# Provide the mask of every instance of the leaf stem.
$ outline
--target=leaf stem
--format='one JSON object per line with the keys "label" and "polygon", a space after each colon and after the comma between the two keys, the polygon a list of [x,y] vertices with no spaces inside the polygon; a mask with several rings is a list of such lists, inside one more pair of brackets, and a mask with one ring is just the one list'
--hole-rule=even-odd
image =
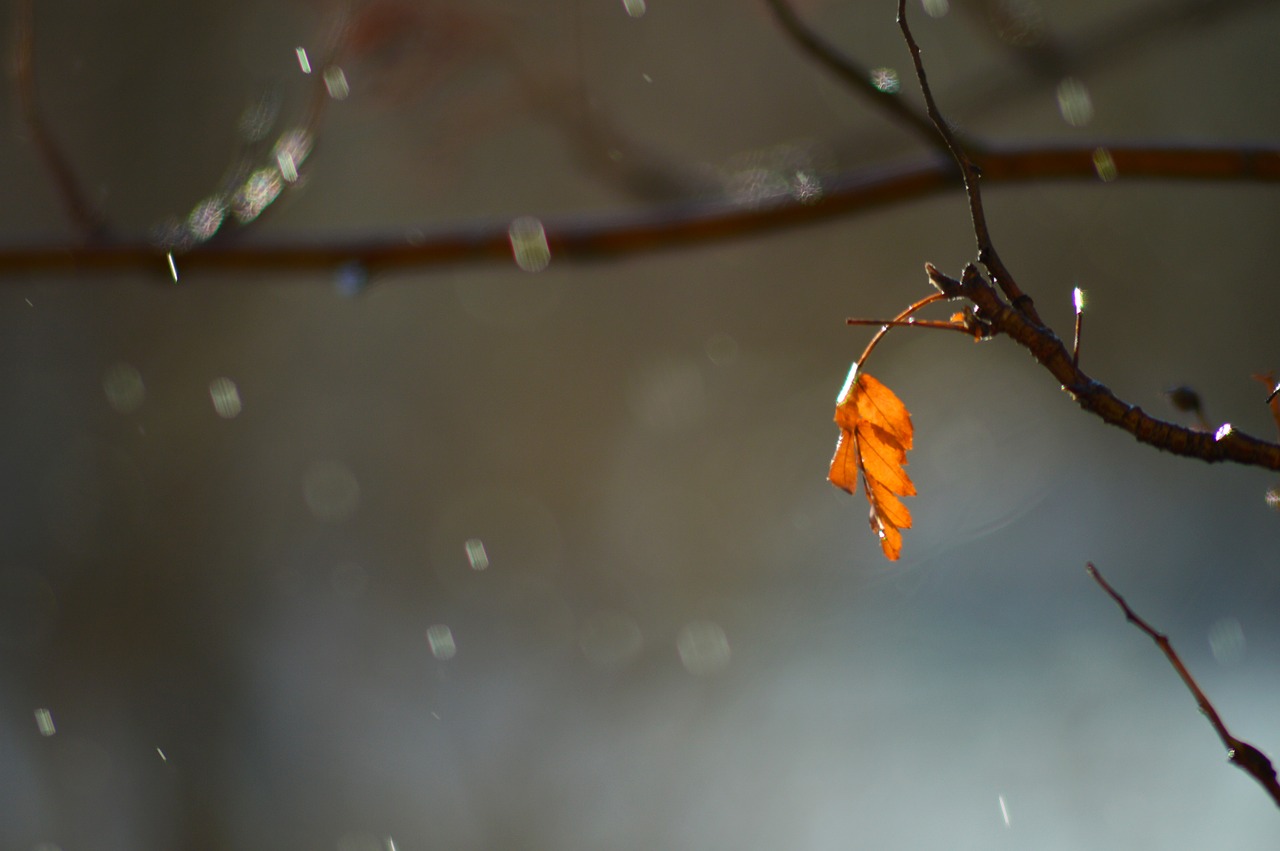
{"label": "leaf stem", "polygon": [[[932,327],[920,322],[909,322],[908,319],[917,311],[929,305],[939,301],[948,300],[948,296],[940,292],[935,292],[912,304],[893,319],[883,323],[879,323],[881,327],[869,342],[857,361],[860,370],[875,347],[891,328],[918,324],[924,327]],[[846,320],[847,324],[864,324],[860,321]]]}

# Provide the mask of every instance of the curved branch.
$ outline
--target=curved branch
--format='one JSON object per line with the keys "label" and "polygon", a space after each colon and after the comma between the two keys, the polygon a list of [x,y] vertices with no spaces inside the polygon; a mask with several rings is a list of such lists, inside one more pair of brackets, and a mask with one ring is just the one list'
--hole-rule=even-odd
{"label": "curved branch", "polygon": [[906,0],[899,0],[897,20],[912,58],[918,81],[927,106],[928,114],[962,172],[974,230],[978,246],[978,260],[985,266],[995,282],[1018,310],[1022,311],[1037,324],[1042,324],[1031,297],[1022,291],[998,255],[988,228],[979,185],[984,172],[970,157],[940,112],[928,82],[919,47],[911,31],[906,14]]}
{"label": "curved branch", "polygon": [[[856,170],[824,181],[821,196],[803,201],[789,196],[758,204],[719,202],[670,205],[630,214],[544,221],[547,239],[555,261],[598,261],[741,238],[850,215],[932,195],[954,185],[954,163],[935,157],[901,165]],[[227,238],[180,254],[184,276],[198,270],[250,270],[281,273],[319,269],[332,270],[351,261],[362,264],[368,272],[429,268],[468,263],[512,263],[507,221],[491,221],[365,238],[334,236],[248,245]],[[1266,182],[1280,181],[1280,148],[1118,146],[1106,148],[1121,182],[1130,178]],[[75,272],[128,271],[154,272],[157,281],[170,281],[164,248],[142,241],[0,247],[0,284],[21,282],[21,275]],[[1077,147],[1013,148],[986,151],[976,160],[990,183],[1017,183],[1041,180],[1098,180],[1095,144]]]}
{"label": "curved branch", "polygon": [[947,276],[930,264],[926,264],[926,271],[932,284],[949,297],[967,299],[975,305],[974,314],[985,335],[1005,334],[1028,350],[1037,361],[1052,374],[1083,409],[1130,433],[1139,441],[1171,453],[1213,462],[1228,461],[1280,471],[1280,445],[1256,438],[1225,425],[1213,433],[1198,431],[1152,417],[1140,408],[1122,401],[1106,386],[1081,370],[1060,338],[1050,329],[1033,321],[1004,301],[994,287],[984,279],[974,265],[967,265],[960,281]]}
{"label": "curved branch", "polygon": [[1253,745],[1236,738],[1231,734],[1214,707],[1185,666],[1173,648],[1167,636],[1159,632],[1134,612],[1125,600],[1102,576],[1091,562],[1087,564],[1086,571],[1121,608],[1127,620],[1149,636],[1159,647],[1191,693],[1199,708],[1214,728],[1227,751],[1229,761],[1249,774],[1266,790],[1276,804],[1280,807],[1280,788],[1275,769],[1269,758]]}
{"label": "curved branch", "polygon": [[871,71],[844,54],[805,25],[786,0],[766,0],[766,4],[785,33],[803,51],[844,83],[852,90],[883,111],[892,120],[908,127],[929,146],[945,154],[949,152],[937,134],[929,117],[920,113],[902,98],[899,91],[882,90],[873,84]]}
{"label": "curved branch", "polygon": [[20,0],[15,5],[15,28],[16,32],[15,63],[16,90],[22,118],[31,136],[35,149],[52,179],[68,216],[84,241],[96,241],[106,236],[107,228],[100,214],[87,199],[68,158],[57,143],[39,108],[36,92],[34,61],[34,0]]}

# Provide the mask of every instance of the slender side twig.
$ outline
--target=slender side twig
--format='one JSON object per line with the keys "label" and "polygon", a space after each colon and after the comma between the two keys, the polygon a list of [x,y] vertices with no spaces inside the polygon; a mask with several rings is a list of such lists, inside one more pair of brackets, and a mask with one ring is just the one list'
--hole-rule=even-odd
{"label": "slender side twig", "polygon": [[991,238],[985,216],[979,184],[982,174],[981,169],[971,160],[942,115],[933,96],[922,61],[920,49],[913,36],[906,15],[905,0],[898,0],[898,23],[912,57],[918,81],[925,99],[929,115],[963,173],[965,188],[978,247],[978,260],[985,266],[995,282],[1009,299],[1013,306],[1037,324],[1043,324],[1030,297],[1021,291],[1011,274],[1000,259]]}
{"label": "slender side twig", "polygon": [[[823,179],[821,195],[804,201],[787,195],[766,203],[746,204],[727,201],[666,205],[628,214],[543,221],[554,262],[607,260],[752,236],[874,210],[937,193],[954,186],[954,164],[930,157],[897,166],[875,166]],[[409,269],[420,270],[467,263],[512,263],[507,220],[469,223],[363,238],[327,234],[288,242],[248,244],[212,241],[182,255],[184,278],[199,270],[249,270],[284,273],[336,268],[351,261],[362,264],[369,273]],[[1122,186],[1129,179],[1280,182],[1280,148],[1126,146],[1106,148],[1119,177],[1108,186]],[[146,241],[116,241],[94,245],[63,244],[0,246],[0,285],[23,282],[22,276],[35,273],[125,271],[160,272],[165,250]],[[978,161],[988,182],[1006,184],[1059,180],[1098,180],[1094,144],[1076,147],[1010,148],[983,152]]]}
{"label": "slender side twig", "polygon": [[[868,343],[857,362],[860,370],[875,347],[892,328],[907,325],[919,325],[923,327],[929,327],[923,322],[917,322],[911,318],[916,312],[931,304],[944,300],[948,297],[942,293],[933,293],[912,304],[900,313],[893,319],[881,324],[880,328]],[[847,324],[863,324],[857,320],[846,320]],[[967,330],[960,326],[959,330]],[[929,322],[928,326],[936,323]]]}
{"label": "slender side twig", "polygon": [[901,95],[899,91],[886,91],[873,84],[871,72],[821,37],[804,23],[795,12],[788,0],[766,0],[766,4],[785,33],[800,49],[870,103],[881,109],[892,120],[908,127],[928,145],[944,154],[950,153],[943,140],[939,138],[929,117],[912,107]]}
{"label": "slender side twig", "polygon": [[1235,737],[1228,730],[1215,708],[1189,672],[1172,646],[1167,636],[1157,631],[1147,622],[1135,613],[1125,600],[1103,577],[1092,563],[1087,563],[1087,572],[1099,585],[1121,608],[1127,620],[1149,636],[1158,646],[1191,693],[1199,708],[1214,728],[1227,751],[1229,761],[1252,776],[1267,792],[1280,807],[1280,788],[1275,769],[1269,758],[1254,746]]}
{"label": "slender side twig", "polygon": [[974,305],[974,315],[987,335],[1005,334],[1029,351],[1035,359],[1057,379],[1062,387],[1083,409],[1130,433],[1139,441],[1171,453],[1213,462],[1227,461],[1280,471],[1280,444],[1270,443],[1224,425],[1215,432],[1198,431],[1152,417],[1140,408],[1120,400],[1110,389],[1081,370],[1060,338],[1050,329],[1033,321],[1023,313],[1010,306],[972,264],[966,266],[960,281],[944,274],[930,264],[926,264],[926,272],[932,284],[948,297],[967,299]]}
{"label": "slender side twig", "polygon": [[1082,290],[1077,286],[1073,291],[1073,301],[1075,317],[1072,353],[1072,365],[1078,368],[1079,364],[1083,319],[1084,299]]}
{"label": "slender side twig", "polygon": [[107,234],[107,228],[100,214],[87,199],[69,161],[45,121],[39,108],[36,90],[34,62],[35,29],[34,14],[34,0],[19,0],[15,5],[16,22],[15,77],[18,100],[22,117],[41,160],[52,178],[67,215],[79,233],[82,240],[88,242],[99,240]]}

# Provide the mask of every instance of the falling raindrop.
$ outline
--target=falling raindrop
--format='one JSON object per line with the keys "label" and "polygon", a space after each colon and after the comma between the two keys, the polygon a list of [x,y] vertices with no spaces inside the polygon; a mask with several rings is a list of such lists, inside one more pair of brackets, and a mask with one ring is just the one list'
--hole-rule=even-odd
{"label": "falling raindrop", "polygon": [[445,661],[452,659],[456,655],[457,649],[451,629],[446,624],[436,624],[429,627],[426,631],[426,637],[432,655],[438,660]]}
{"label": "falling raindrop", "polygon": [[685,625],[680,631],[677,638],[677,651],[683,665],[693,675],[707,675],[721,671],[730,663],[730,646],[725,632],[717,623],[710,621],[694,621]]}
{"label": "falling raindrop", "polygon": [[111,407],[121,414],[127,414],[136,411],[144,402],[146,394],[144,382],[138,370],[128,363],[119,362],[109,367],[103,379],[103,388]]}
{"label": "falling raindrop", "polygon": [[325,70],[324,79],[327,91],[331,98],[338,100],[344,100],[349,94],[349,85],[344,72],[340,67],[332,66]]}
{"label": "falling raindrop", "polygon": [[56,728],[50,710],[42,707],[35,710],[34,715],[40,735],[46,737],[52,737],[56,732]]}
{"label": "falling raindrop", "polygon": [[1234,664],[1240,661],[1245,653],[1246,641],[1241,624],[1234,618],[1227,617],[1218,620],[1211,625],[1208,632],[1208,639],[1213,656],[1220,664],[1227,665]]}
{"label": "falling raindrop", "polygon": [[228,378],[215,378],[209,385],[209,392],[216,414],[225,419],[235,418],[242,410],[242,404],[238,389],[234,381]]}
{"label": "falling raindrop", "polygon": [[482,571],[488,568],[490,563],[489,558],[482,541],[476,538],[470,538],[465,543],[465,550],[469,564],[473,570]]}
{"label": "falling raindrop", "polygon": [[530,272],[539,272],[547,268],[551,259],[551,253],[542,221],[534,217],[519,217],[511,223],[508,233],[515,261],[522,270]]}
{"label": "falling raindrop", "polygon": [[1077,127],[1084,126],[1090,122],[1094,113],[1094,109],[1088,89],[1083,82],[1074,78],[1066,78],[1059,85],[1057,89],[1057,100],[1062,117],[1069,125]]}
{"label": "falling raindrop", "polygon": [[1115,179],[1118,175],[1118,169],[1114,160],[1110,152],[1106,148],[1098,147],[1093,153],[1093,162],[1095,170],[1101,180],[1105,182],[1109,182]]}

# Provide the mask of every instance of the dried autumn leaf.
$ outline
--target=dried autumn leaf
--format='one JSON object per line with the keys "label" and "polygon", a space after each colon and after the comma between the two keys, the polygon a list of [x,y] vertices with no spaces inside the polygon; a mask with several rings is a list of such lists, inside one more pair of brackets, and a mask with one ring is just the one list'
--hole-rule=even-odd
{"label": "dried autumn leaf", "polygon": [[915,487],[905,472],[906,452],[912,448],[913,428],[908,409],[891,390],[868,374],[860,373],[855,363],[838,397],[834,420],[842,430],[831,464],[828,478],[835,485],[851,493],[856,492],[859,475],[864,482],[863,489],[870,505],[870,522],[887,558],[894,561],[900,557],[902,543],[901,529],[911,528],[912,516],[900,497],[916,495]]}

